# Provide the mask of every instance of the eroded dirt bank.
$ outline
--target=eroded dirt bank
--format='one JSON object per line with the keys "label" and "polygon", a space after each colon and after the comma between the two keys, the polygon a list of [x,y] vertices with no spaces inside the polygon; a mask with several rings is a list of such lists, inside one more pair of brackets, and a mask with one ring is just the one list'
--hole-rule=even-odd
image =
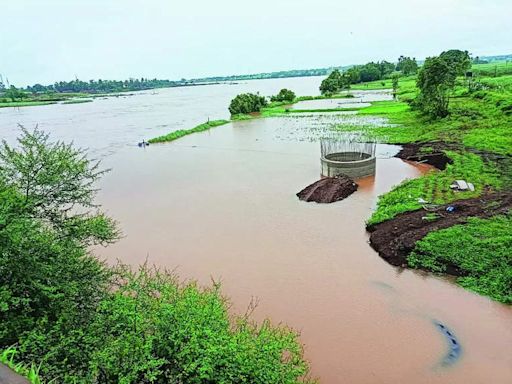
{"label": "eroded dirt bank", "polygon": [[420,162],[429,164],[440,170],[444,170],[447,164],[451,164],[453,161],[443,152],[446,150],[455,149],[443,142],[429,142],[427,143],[411,143],[403,144],[401,150],[396,155],[396,157],[406,160]]}
{"label": "eroded dirt bank", "polygon": [[[433,212],[422,209],[403,213],[390,220],[371,226],[367,228],[370,233],[370,244],[379,254],[383,258],[391,264],[397,266],[405,266],[407,262],[407,256],[415,248],[415,243],[425,237],[429,232],[446,228],[466,222],[468,217],[488,218],[492,216],[506,213],[512,209],[512,193],[507,192],[503,193],[489,193],[479,197],[464,200],[460,200],[447,204],[438,206],[435,211],[436,219],[428,219],[426,215]],[[452,266],[447,266],[447,273],[459,276],[462,272]],[[445,211],[448,205],[456,209],[452,212]]]}

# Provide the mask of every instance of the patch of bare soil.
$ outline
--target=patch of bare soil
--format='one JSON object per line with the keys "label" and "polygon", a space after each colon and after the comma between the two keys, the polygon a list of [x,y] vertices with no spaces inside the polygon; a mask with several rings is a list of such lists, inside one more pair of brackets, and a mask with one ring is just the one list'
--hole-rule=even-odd
{"label": "patch of bare soil", "polygon": [[336,177],[326,177],[308,186],[298,193],[297,194],[300,200],[309,202],[313,201],[319,203],[330,203],[342,200],[349,196],[358,189],[358,185],[353,180],[346,176],[340,176]]}
{"label": "patch of bare soil", "polygon": [[[406,266],[408,254],[414,249],[415,243],[425,237],[429,232],[450,227],[454,225],[466,223],[469,217],[487,218],[497,215],[507,213],[512,210],[512,193],[507,192],[503,193],[489,193],[476,198],[461,200],[437,207],[434,212],[423,209],[403,213],[390,220],[366,228],[370,233],[370,244],[379,254],[383,258],[391,264],[397,266]],[[453,267],[448,266],[447,273],[454,275],[461,275],[460,271]],[[451,213],[445,209],[449,206],[455,208]]]}
{"label": "patch of bare soil", "polygon": [[405,160],[421,162],[429,164],[441,170],[445,169],[447,164],[451,164],[453,161],[443,152],[446,150],[453,149],[453,147],[442,142],[429,142],[427,143],[413,143],[403,144],[402,148],[396,156],[397,157]]}

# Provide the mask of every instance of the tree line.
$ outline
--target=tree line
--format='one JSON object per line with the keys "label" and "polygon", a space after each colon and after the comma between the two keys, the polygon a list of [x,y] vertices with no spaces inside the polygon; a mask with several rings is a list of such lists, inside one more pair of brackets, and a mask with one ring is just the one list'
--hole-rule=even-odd
{"label": "tree line", "polygon": [[[472,59],[468,51],[454,49],[442,52],[439,56],[428,57],[420,68],[414,58],[400,56],[396,65],[387,61],[371,62],[361,66],[355,66],[343,72],[336,70],[332,71],[322,82],[320,86],[321,93],[325,95],[332,95],[349,88],[353,84],[392,78],[393,96],[396,96],[399,83],[399,77],[417,74],[416,82],[418,93],[415,99],[411,101],[411,106],[429,117],[436,118],[446,117],[449,112],[449,102],[451,94],[455,86],[457,77],[464,76],[471,80],[472,75],[470,71],[472,63],[480,62],[480,58]],[[473,84],[468,80],[469,85]]]}
{"label": "tree line", "polygon": [[337,93],[344,89],[349,89],[351,84],[355,84],[391,78],[396,72],[406,76],[415,74],[418,69],[418,64],[415,58],[400,56],[397,64],[386,61],[372,62],[362,65],[356,65],[342,72],[336,69],[331,72],[327,78],[323,80],[320,86],[321,93],[325,95]]}

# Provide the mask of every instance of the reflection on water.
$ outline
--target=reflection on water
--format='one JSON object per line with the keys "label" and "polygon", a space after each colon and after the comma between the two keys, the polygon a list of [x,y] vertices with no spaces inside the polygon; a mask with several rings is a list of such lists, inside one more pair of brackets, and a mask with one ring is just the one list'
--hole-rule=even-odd
{"label": "reflection on water", "polygon": [[[330,205],[303,203],[294,194],[320,177],[318,139],[337,116],[260,119],[229,124],[167,144],[138,148],[136,142],[177,128],[190,127],[210,117],[220,118],[232,93],[238,93],[246,85],[198,87],[187,89],[158,90],[158,95],[143,95],[84,104],[30,108],[17,114],[0,110],[0,127],[3,135],[13,139],[12,124],[20,120],[25,124],[38,122],[62,139],[75,138],[80,145],[90,146],[100,155],[111,152],[103,164],[114,169],[102,182],[100,199],[109,214],[120,221],[125,237],[117,244],[97,251],[113,263],[116,258],[135,266],[147,259],[160,266],[177,269],[181,276],[209,284],[211,277],[222,280],[224,293],[232,299],[234,311],[243,312],[254,295],[260,299],[255,315],[258,320],[269,317],[298,329],[314,374],[327,384],[342,383],[510,383],[512,375],[512,309],[468,292],[443,279],[392,267],[379,258],[368,244],[364,224],[374,208],[377,196],[408,177],[415,177],[428,170],[428,166],[419,166],[391,157],[398,150],[396,146],[377,146],[377,175],[357,181],[360,189],[347,199]],[[455,333],[464,350],[461,359],[450,367],[433,369],[446,353],[446,340],[433,324],[435,318]],[[300,94],[312,93],[297,91],[302,79],[284,79],[259,86],[266,89],[290,88]]]}

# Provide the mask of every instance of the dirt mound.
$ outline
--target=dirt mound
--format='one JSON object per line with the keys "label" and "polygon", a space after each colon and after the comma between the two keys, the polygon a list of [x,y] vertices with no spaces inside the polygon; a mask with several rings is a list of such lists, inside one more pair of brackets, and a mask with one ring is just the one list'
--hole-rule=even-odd
{"label": "dirt mound", "polygon": [[444,150],[453,149],[452,147],[442,142],[429,142],[427,143],[411,143],[402,145],[402,148],[396,156],[397,157],[406,160],[422,162],[429,164],[441,170],[445,169],[447,164],[450,164],[454,162],[444,153]]}
{"label": "dirt mound", "polygon": [[[424,209],[403,213],[390,220],[366,228],[370,233],[370,244],[379,254],[383,258],[391,264],[397,266],[403,266],[407,264],[407,256],[415,248],[415,243],[425,237],[429,232],[450,227],[454,225],[466,223],[468,217],[476,217],[487,218],[492,216],[509,212],[512,208],[512,193],[490,193],[481,197],[456,201],[449,204],[439,206],[435,211],[428,211]],[[447,273],[454,275],[461,275],[460,271],[453,267],[448,267]],[[446,210],[447,206],[455,207],[451,213]]]}
{"label": "dirt mound", "polygon": [[309,202],[313,201],[319,203],[330,203],[343,200],[357,190],[358,186],[353,180],[346,176],[338,176],[336,177],[326,177],[308,186],[298,193],[297,194],[300,200]]}

